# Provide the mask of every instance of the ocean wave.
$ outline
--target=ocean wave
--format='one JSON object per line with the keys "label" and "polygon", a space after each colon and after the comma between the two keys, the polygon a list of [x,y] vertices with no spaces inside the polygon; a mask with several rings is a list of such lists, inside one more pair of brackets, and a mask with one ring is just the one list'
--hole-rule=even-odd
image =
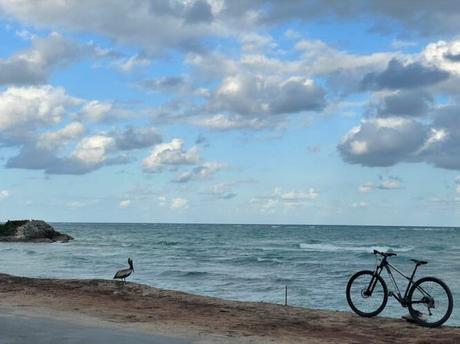
{"label": "ocean wave", "polygon": [[452,231],[456,229],[454,228],[436,227],[402,227],[399,229],[403,230],[418,231]]}
{"label": "ocean wave", "polygon": [[170,270],[166,270],[168,271],[164,271],[159,275],[165,276],[184,277],[203,277],[212,274],[212,273],[204,271],[190,271]]}
{"label": "ocean wave", "polygon": [[166,246],[176,246],[180,244],[180,242],[176,241],[172,241],[162,240],[157,242],[156,243],[156,244]]}
{"label": "ocean wave", "polygon": [[275,258],[265,258],[257,257],[257,262],[264,262],[271,263],[275,263],[279,264],[284,262],[283,261],[279,259]]}
{"label": "ocean wave", "polygon": [[328,244],[310,244],[302,243],[298,246],[302,249],[307,251],[324,252],[337,252],[341,251],[360,252],[373,252],[374,249],[380,251],[385,252],[389,251],[402,252],[406,252],[411,251],[414,247],[400,247],[378,246],[351,246]]}

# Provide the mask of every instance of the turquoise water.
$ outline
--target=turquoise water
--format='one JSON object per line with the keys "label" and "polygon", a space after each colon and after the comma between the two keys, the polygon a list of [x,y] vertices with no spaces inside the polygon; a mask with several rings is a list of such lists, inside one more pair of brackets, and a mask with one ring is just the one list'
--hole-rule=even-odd
{"label": "turquoise water", "polygon": [[[0,243],[1,272],[34,277],[88,278],[112,278],[117,269],[127,266],[126,260],[130,256],[134,261],[135,273],[130,280],[159,287],[230,299],[284,303],[284,287],[288,285],[288,304],[305,307],[340,310],[349,310],[345,297],[345,287],[350,276],[356,271],[373,268],[376,260],[371,252],[375,248],[381,250],[392,250],[399,254],[390,261],[404,272],[410,273],[413,266],[409,258],[427,259],[430,263],[422,267],[416,276],[434,275],[442,278],[450,287],[454,295],[454,301],[460,302],[460,228],[441,228],[338,226],[246,225],[152,224],[116,224],[56,223],[55,228],[76,237],[74,241],[64,244],[36,244]],[[392,298],[382,315],[386,316],[399,317],[406,312]],[[455,303],[453,315],[447,324],[460,326],[460,308]],[[386,279],[391,289],[390,280]]]}

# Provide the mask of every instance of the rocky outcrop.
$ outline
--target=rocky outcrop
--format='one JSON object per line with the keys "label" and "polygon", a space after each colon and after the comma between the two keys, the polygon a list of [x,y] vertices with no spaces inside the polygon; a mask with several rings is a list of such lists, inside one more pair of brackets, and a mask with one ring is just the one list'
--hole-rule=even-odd
{"label": "rocky outcrop", "polygon": [[52,226],[41,220],[21,220],[17,221],[9,221],[4,224],[0,224],[0,241],[21,242],[66,242],[74,238],[70,236],[56,231]]}

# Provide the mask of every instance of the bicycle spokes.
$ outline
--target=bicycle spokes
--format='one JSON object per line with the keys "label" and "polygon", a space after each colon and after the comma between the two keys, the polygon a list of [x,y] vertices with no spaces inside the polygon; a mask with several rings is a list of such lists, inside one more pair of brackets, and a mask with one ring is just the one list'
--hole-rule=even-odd
{"label": "bicycle spokes", "polygon": [[412,307],[423,321],[432,323],[437,322],[442,319],[448,310],[449,304],[448,294],[442,286],[442,285],[432,281],[425,281],[418,286],[414,291],[410,302]]}

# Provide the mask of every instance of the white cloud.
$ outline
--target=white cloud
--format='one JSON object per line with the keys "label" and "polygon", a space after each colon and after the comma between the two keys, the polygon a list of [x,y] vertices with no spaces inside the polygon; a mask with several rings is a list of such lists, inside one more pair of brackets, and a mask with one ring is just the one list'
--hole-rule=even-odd
{"label": "white cloud", "polygon": [[186,172],[181,173],[173,180],[178,183],[184,183],[195,180],[202,180],[206,179],[207,180],[211,178],[217,172],[225,168],[227,166],[221,163],[215,162],[206,162],[201,165],[195,167],[191,170]]}
{"label": "white cloud", "polygon": [[99,200],[91,200],[87,201],[74,201],[66,203],[65,206],[70,209],[77,209],[94,206],[95,205],[99,203]]}
{"label": "white cloud", "polygon": [[360,193],[367,193],[372,191],[376,189],[385,190],[393,190],[400,189],[401,187],[401,180],[397,177],[394,176],[384,177],[381,176],[378,183],[371,182],[367,182],[360,185],[358,189]]}
{"label": "white cloud", "polygon": [[436,66],[442,69],[455,74],[460,75],[460,66],[458,62],[460,61],[460,40],[454,40],[449,42],[441,40],[436,42],[428,44],[425,48],[421,53],[421,59],[429,64]]}
{"label": "white cloud", "polygon": [[102,35],[120,42],[142,47],[151,54],[160,55],[173,48],[188,50],[196,50],[204,37],[215,35],[223,30],[213,24],[213,11],[219,10],[219,6],[211,6],[205,1],[150,1],[144,0],[112,2],[108,3],[104,0],[91,0],[91,10],[88,10],[88,2],[73,0],[63,2],[59,0],[10,2],[12,1],[0,0],[0,12],[9,17],[14,17],[28,24],[45,28],[58,27],[66,29],[66,31],[89,32]]}
{"label": "white cloud", "polygon": [[375,186],[374,183],[370,182],[367,182],[359,186],[358,190],[362,193],[367,193],[373,190]]}
{"label": "white cloud", "polygon": [[171,141],[172,142],[158,144],[154,147],[149,156],[144,159],[142,164],[144,172],[159,172],[166,166],[175,167],[182,165],[193,165],[199,163],[201,159],[199,155],[198,148],[194,146],[187,150],[183,150],[183,140],[176,138]]}
{"label": "white cloud", "polygon": [[250,202],[252,205],[264,212],[271,212],[280,207],[287,209],[301,207],[305,207],[311,205],[314,200],[318,198],[319,192],[314,188],[310,188],[305,191],[284,191],[280,188],[275,188],[271,195],[252,198]]}
{"label": "white cloud", "polygon": [[390,117],[386,118],[366,119],[361,122],[361,125],[350,130],[343,138],[339,144],[338,148],[343,157],[347,162],[361,164],[367,166],[390,166],[400,161],[409,160],[414,160],[414,153],[423,146],[426,139],[426,130],[424,126],[415,120],[404,118]]}
{"label": "white cloud", "polygon": [[96,100],[93,100],[86,103],[83,107],[80,112],[80,116],[93,122],[99,122],[105,120],[108,115],[113,108],[113,104],[109,102],[105,102]]}
{"label": "white cloud", "polygon": [[48,86],[11,87],[0,93],[0,131],[10,130],[18,128],[34,128],[40,125],[50,126],[59,123],[72,107],[83,103],[80,99],[69,96],[63,88],[57,88]]}
{"label": "white cloud", "polygon": [[150,65],[152,61],[148,58],[144,56],[138,54],[130,57],[119,60],[114,63],[117,68],[126,73],[133,71],[135,68],[140,67],[145,67]]}
{"label": "white cloud", "polygon": [[220,183],[212,186],[208,189],[206,193],[214,196],[218,198],[218,199],[227,200],[231,199],[237,196],[237,194],[236,193],[232,191],[232,184],[226,183]]}
{"label": "white cloud", "polygon": [[25,38],[30,39],[32,45],[31,47],[5,59],[0,59],[0,84],[13,84],[17,85],[24,84],[33,84],[46,82],[49,74],[59,67],[63,67],[77,60],[83,56],[86,51],[76,43],[68,40],[59,34],[54,32],[47,37],[39,37],[31,35],[26,31],[18,33]]}
{"label": "white cloud", "polygon": [[246,118],[242,116],[238,115],[228,116],[222,114],[218,114],[210,117],[204,117],[192,120],[193,124],[215,130],[223,131],[227,130],[240,129],[255,129],[257,130],[269,127],[271,123],[263,119],[257,118]]}
{"label": "white cloud", "polygon": [[9,191],[5,190],[0,190],[0,201],[7,198],[11,195]]}
{"label": "white cloud", "polygon": [[386,190],[391,190],[400,189],[401,187],[401,181],[396,177],[390,177],[388,178],[381,178],[379,185],[377,186],[379,189]]}
{"label": "white cloud", "polygon": [[122,200],[119,204],[119,208],[126,208],[130,207],[131,203],[132,203],[131,200],[127,199],[128,200]]}
{"label": "white cloud", "polygon": [[249,74],[238,74],[240,75],[226,77],[211,98],[210,108],[217,111],[228,111],[235,114],[244,115],[282,114],[302,112],[303,111],[317,111],[323,109],[325,105],[325,93],[323,89],[316,85],[314,81],[308,78],[294,77],[283,79],[271,76],[256,76]]}
{"label": "white cloud", "polygon": [[72,158],[76,159],[86,165],[95,165],[99,164],[103,162],[107,159],[107,154],[110,150],[114,148],[115,144],[115,140],[111,137],[102,135],[95,135],[93,136],[85,137],[78,143],[73,153],[72,154]]}
{"label": "white cloud", "polygon": [[50,131],[39,135],[37,145],[39,147],[52,150],[54,147],[62,145],[68,141],[76,138],[83,134],[85,130],[84,126],[79,122],[72,122],[63,128],[56,131]]}
{"label": "white cloud", "polygon": [[173,198],[171,201],[170,208],[173,209],[184,209],[188,207],[189,202],[187,199],[178,197],[179,198]]}

